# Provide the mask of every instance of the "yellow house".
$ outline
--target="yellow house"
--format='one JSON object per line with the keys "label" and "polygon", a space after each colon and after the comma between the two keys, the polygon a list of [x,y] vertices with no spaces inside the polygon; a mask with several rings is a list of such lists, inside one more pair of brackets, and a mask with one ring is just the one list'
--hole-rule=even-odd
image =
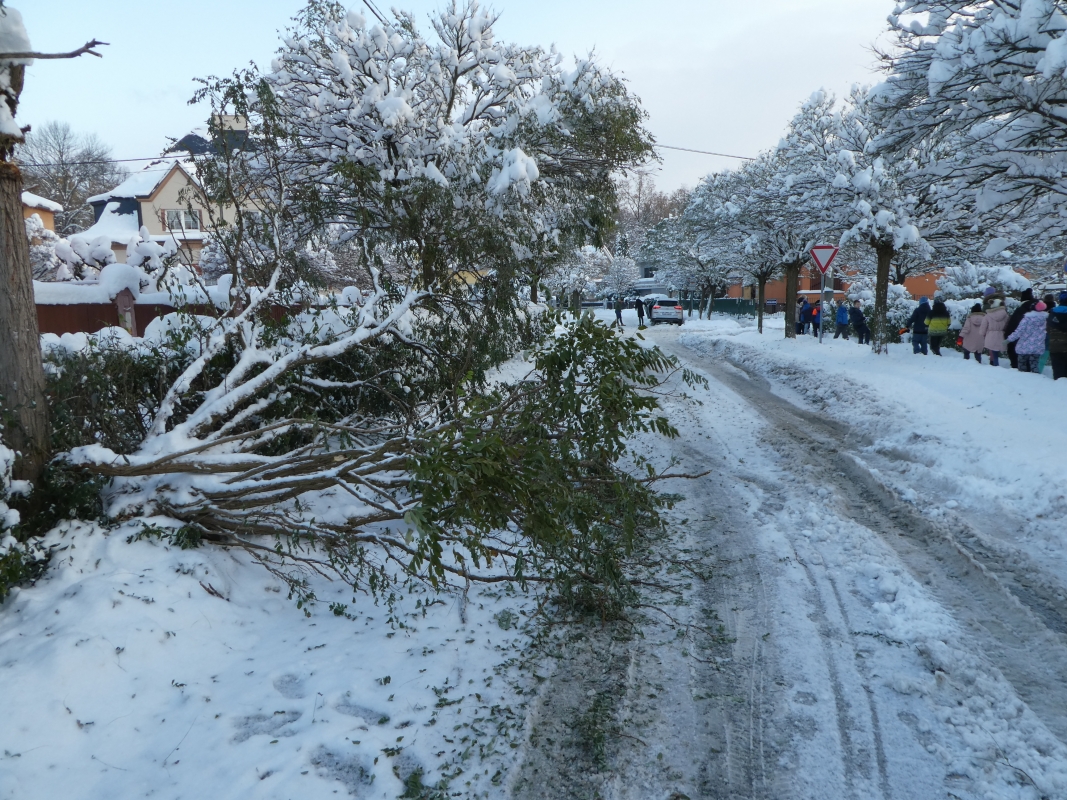
{"label": "yellow house", "polygon": [[24,220],[36,213],[40,218],[45,228],[51,231],[55,231],[55,213],[62,211],[63,207],[57,203],[29,192],[22,192],[21,198]]}
{"label": "yellow house", "polygon": [[95,211],[96,222],[78,236],[89,241],[105,236],[109,238],[117,262],[125,263],[127,244],[139,238],[141,227],[145,227],[152,240],[160,244],[173,242],[185,252],[193,265],[198,264],[208,222],[206,204],[190,165],[175,157],[164,157],[150,163],[143,169],[131,175],[114,189],[87,199]]}

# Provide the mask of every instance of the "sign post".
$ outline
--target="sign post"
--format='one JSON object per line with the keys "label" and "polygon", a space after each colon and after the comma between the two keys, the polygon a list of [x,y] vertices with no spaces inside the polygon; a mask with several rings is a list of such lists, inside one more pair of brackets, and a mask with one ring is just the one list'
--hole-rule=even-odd
{"label": "sign post", "polygon": [[822,344],[825,319],[825,291],[826,275],[839,251],[838,247],[831,245],[816,245],[809,250],[813,260],[821,273],[821,280],[819,314],[819,342]]}

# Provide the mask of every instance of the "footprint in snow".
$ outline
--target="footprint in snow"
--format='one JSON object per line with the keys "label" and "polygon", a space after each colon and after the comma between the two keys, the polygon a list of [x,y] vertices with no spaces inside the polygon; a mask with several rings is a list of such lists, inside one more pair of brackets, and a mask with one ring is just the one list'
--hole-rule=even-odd
{"label": "footprint in snow", "polygon": [[288,699],[303,699],[306,695],[304,681],[300,676],[292,674],[287,674],[276,678],[273,683],[274,688],[284,697]]}
{"label": "footprint in snow", "polygon": [[232,740],[237,743],[243,742],[255,735],[269,735],[277,737],[286,737],[296,735],[294,730],[283,730],[284,727],[299,719],[302,713],[298,711],[277,711],[273,715],[257,714],[248,716],[238,719],[234,726],[237,732]]}

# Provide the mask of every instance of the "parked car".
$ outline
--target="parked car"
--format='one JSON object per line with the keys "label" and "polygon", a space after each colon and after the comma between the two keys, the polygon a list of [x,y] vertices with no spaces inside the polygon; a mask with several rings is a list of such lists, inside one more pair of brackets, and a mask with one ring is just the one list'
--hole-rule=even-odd
{"label": "parked car", "polygon": [[683,323],[683,307],[675,300],[667,298],[659,298],[650,310],[649,317],[650,324],[654,325],[661,322],[666,323],[671,323],[681,326]]}

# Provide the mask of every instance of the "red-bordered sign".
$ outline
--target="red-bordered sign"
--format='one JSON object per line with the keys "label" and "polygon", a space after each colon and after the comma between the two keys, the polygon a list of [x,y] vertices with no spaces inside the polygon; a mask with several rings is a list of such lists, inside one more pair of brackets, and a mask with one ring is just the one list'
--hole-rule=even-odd
{"label": "red-bordered sign", "polygon": [[812,257],[816,265],[823,275],[827,272],[839,252],[839,247],[831,245],[815,245],[810,251]]}

